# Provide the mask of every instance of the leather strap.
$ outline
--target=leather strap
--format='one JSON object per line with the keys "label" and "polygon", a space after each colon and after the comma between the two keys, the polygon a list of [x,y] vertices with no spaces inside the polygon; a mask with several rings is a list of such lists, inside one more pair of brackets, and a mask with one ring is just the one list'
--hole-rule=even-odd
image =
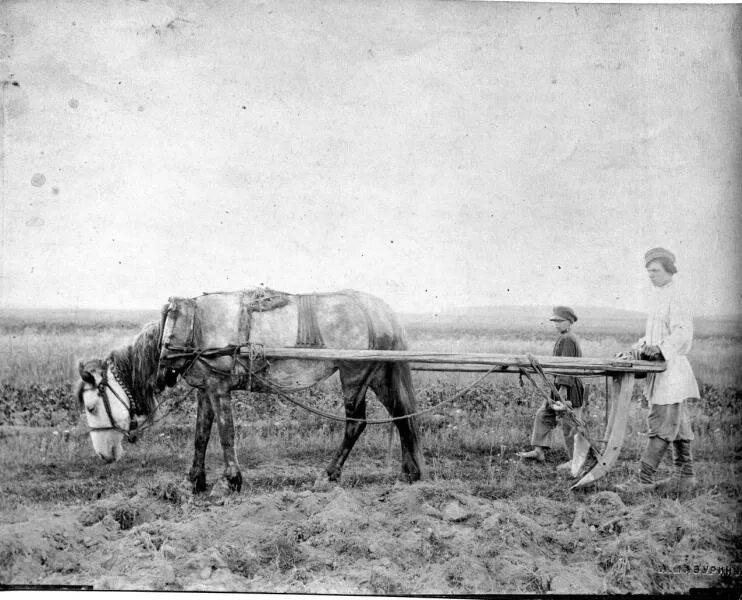
{"label": "leather strap", "polygon": [[304,347],[321,348],[325,346],[317,320],[316,309],[317,299],[315,294],[297,296],[298,318],[298,327],[296,345],[298,347]]}

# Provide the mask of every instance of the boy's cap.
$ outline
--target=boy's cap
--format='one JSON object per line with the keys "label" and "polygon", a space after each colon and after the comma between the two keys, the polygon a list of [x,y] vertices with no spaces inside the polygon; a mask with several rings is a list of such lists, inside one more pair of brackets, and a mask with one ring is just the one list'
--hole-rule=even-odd
{"label": "boy's cap", "polygon": [[572,323],[576,322],[578,319],[574,311],[570,307],[564,306],[557,306],[553,308],[553,314],[550,319],[551,321],[560,320],[566,320]]}

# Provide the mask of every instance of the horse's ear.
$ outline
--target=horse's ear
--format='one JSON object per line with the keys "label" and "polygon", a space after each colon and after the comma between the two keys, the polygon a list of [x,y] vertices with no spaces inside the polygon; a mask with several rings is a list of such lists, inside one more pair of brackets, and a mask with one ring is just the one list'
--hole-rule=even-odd
{"label": "horse's ear", "polygon": [[93,376],[90,372],[86,370],[83,362],[80,362],[78,366],[80,376],[83,381],[92,385],[95,385],[95,380]]}

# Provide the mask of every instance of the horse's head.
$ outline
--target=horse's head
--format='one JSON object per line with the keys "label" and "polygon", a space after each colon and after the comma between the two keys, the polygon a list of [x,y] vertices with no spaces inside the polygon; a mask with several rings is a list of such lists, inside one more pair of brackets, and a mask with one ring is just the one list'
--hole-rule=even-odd
{"label": "horse's head", "polygon": [[92,360],[78,365],[81,379],[77,394],[79,409],[85,414],[94,450],[99,457],[109,463],[119,460],[123,454],[122,439],[129,439],[133,421],[133,404],[130,396],[119,381],[108,362],[99,360]]}
{"label": "horse's head", "polygon": [[170,380],[166,377],[160,382],[158,374],[160,323],[149,323],[136,337],[132,345],[113,352],[106,361],[94,360],[79,364],[80,383],[77,395],[81,412],[85,413],[95,452],[105,461],[114,462],[123,456],[122,440],[134,441],[139,417],[150,417],[156,409],[155,394],[160,392]]}

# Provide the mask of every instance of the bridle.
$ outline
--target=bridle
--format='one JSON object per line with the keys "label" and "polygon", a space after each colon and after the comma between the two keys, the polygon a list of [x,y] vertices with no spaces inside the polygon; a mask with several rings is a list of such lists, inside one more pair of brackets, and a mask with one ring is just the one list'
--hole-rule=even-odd
{"label": "bridle", "polygon": [[[107,362],[106,362],[102,371],[102,378],[96,387],[99,394],[102,400],[105,411],[109,419],[110,426],[93,427],[89,427],[89,431],[117,431],[125,436],[130,443],[136,442],[137,436],[134,432],[138,428],[138,424],[132,411],[132,406],[134,406],[134,401],[128,388],[117,375],[115,368]],[[124,407],[129,415],[129,430],[125,429],[119,426],[114,418],[108,394],[109,389],[114,396]],[[121,397],[108,381],[108,372],[109,368],[114,379],[124,391],[128,402],[124,401]]]}

